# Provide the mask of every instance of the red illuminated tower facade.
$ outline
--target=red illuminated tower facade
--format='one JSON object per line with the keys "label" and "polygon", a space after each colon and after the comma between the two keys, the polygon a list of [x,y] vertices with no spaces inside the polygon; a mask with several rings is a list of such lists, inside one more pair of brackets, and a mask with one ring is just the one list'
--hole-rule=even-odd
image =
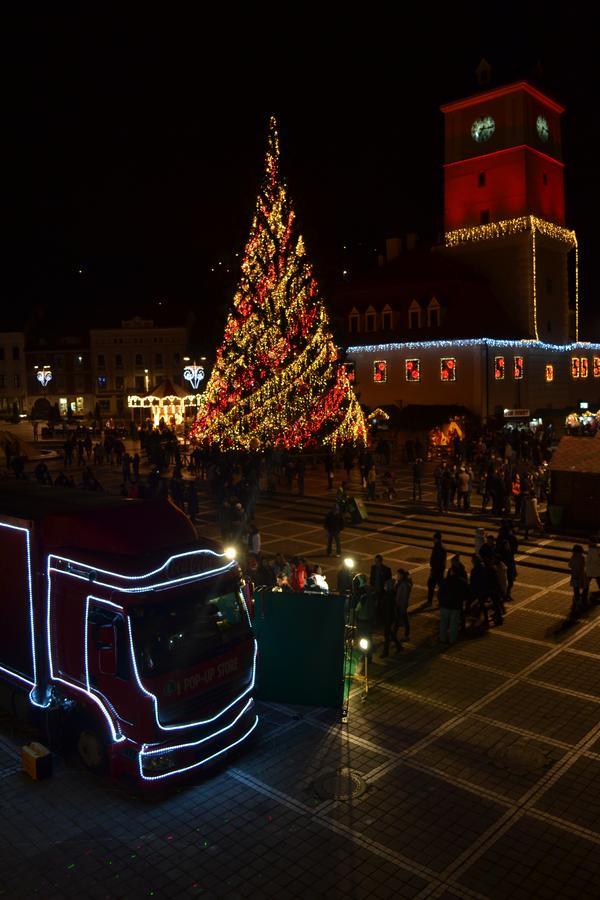
{"label": "red illuminated tower facade", "polygon": [[[578,337],[577,246],[575,234],[565,228],[564,165],[562,159],[560,120],[563,107],[524,81],[481,93],[441,107],[445,117],[445,226],[447,251],[486,276],[514,324],[516,336],[559,343]],[[573,297],[569,296],[569,256],[574,257]]]}

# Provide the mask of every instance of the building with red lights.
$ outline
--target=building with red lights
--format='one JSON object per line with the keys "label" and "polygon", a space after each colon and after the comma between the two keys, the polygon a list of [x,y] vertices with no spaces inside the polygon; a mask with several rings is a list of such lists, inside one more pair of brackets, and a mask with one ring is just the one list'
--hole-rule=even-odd
{"label": "building with red lights", "polygon": [[562,159],[561,106],[527,82],[517,82],[444,105],[445,131],[444,193],[444,242],[430,249],[402,251],[401,241],[388,241],[386,263],[368,278],[348,284],[337,298],[338,313],[343,309],[350,362],[354,363],[356,384],[362,402],[369,407],[427,405],[463,407],[485,419],[509,410],[556,412],[556,419],[587,401],[592,409],[600,408],[600,345],[583,342],[579,333],[578,254],[576,234],[565,226],[564,164]]}

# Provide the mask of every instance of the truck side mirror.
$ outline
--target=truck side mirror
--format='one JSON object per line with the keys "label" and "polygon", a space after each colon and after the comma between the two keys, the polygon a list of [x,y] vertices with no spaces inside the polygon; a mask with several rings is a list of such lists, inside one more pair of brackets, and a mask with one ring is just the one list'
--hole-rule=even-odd
{"label": "truck side mirror", "polygon": [[97,642],[98,654],[98,666],[100,673],[110,675],[115,675],[117,671],[116,642],[116,630],[112,624],[110,625],[103,625],[98,628],[98,638]]}

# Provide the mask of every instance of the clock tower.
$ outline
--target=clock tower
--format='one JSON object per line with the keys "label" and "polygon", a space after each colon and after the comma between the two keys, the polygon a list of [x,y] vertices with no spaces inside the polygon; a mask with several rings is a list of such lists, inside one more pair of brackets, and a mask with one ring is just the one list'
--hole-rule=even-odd
{"label": "clock tower", "polygon": [[576,268],[577,243],[574,233],[565,228],[565,206],[560,124],[563,107],[526,82],[518,82],[442,106],[445,119],[444,212],[447,252],[459,257],[488,278],[497,297],[513,320],[517,336],[559,343],[578,337],[577,297],[569,298],[569,256],[573,257]]}

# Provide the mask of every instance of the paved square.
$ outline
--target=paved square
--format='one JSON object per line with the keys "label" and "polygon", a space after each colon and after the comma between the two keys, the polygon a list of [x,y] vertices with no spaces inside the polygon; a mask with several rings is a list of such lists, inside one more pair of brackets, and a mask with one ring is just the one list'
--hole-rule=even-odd
{"label": "paved square", "polygon": [[[448,551],[471,554],[475,526],[496,529],[490,518],[453,511],[440,518],[427,483],[424,504],[413,505],[409,475],[398,471],[398,503],[369,502],[369,520],[342,532],[342,551],[355,557],[358,571],[367,572],[378,551],[389,565],[411,568],[414,585],[411,601],[411,640],[401,652],[381,660],[381,634],[376,632],[368,695],[357,680],[351,694],[348,722],[342,725],[338,711],[261,703],[255,740],[220,767],[180,787],[155,796],[141,796],[122,784],[87,774],[74,759],[56,758],[53,778],[34,783],[19,770],[18,746],[33,738],[9,713],[0,719],[0,895],[9,898],[136,898],[140,897],[263,898],[471,898],[576,898],[600,895],[600,613],[595,609],[575,623],[564,623],[571,604],[566,564],[572,539],[521,542],[516,586],[502,626],[476,630],[451,648],[438,645],[438,610],[423,609],[432,532],[441,528]],[[256,515],[266,556],[278,551],[321,563],[333,586],[340,561],[326,557],[323,518],[333,501],[320,469],[307,469],[305,498],[278,493],[260,499]],[[349,800],[337,800],[318,788],[324,779],[349,767],[362,788]],[[214,502],[203,497],[199,527],[203,534],[219,536]]]}

